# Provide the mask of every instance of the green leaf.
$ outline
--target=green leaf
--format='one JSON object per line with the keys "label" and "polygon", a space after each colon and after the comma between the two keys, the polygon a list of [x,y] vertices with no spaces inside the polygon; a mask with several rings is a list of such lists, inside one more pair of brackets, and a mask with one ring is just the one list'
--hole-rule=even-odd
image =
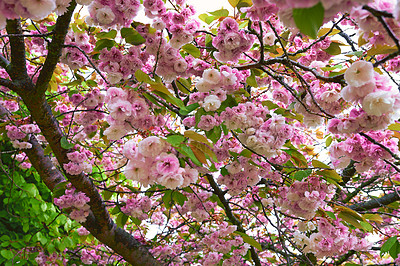
{"label": "green leaf", "polygon": [[380,250],[381,254],[388,252],[397,241],[397,236],[392,236],[394,237],[390,237],[382,246]]}
{"label": "green leaf", "polygon": [[117,31],[116,30],[112,30],[108,32],[100,32],[96,34],[96,37],[99,39],[114,39],[116,37],[117,33]]}
{"label": "green leaf", "polygon": [[343,181],[341,176],[334,170],[323,170],[321,171],[316,171],[316,174],[320,175],[326,178],[327,178],[328,181],[332,180],[336,182],[341,182]]}
{"label": "green leaf", "polygon": [[222,176],[224,176],[229,175],[229,174],[228,170],[224,167],[222,168],[221,168],[220,172]]}
{"label": "green leaf", "polygon": [[327,138],[325,142],[326,147],[329,147],[331,144],[333,140],[332,136],[331,136],[327,137]]}
{"label": "green leaf", "polygon": [[186,200],[187,202],[188,198],[184,195],[181,193],[177,191],[173,191],[175,192],[172,195],[172,199],[176,202],[181,206],[183,206]]}
{"label": "green leaf", "polygon": [[179,112],[182,115],[187,115],[196,109],[200,106],[198,103],[193,103],[193,104],[186,106],[182,107]]}
{"label": "green leaf", "polygon": [[88,86],[93,87],[97,87],[98,85],[96,81],[92,80],[87,80],[85,81]]}
{"label": "green leaf", "polygon": [[247,76],[246,83],[252,87],[253,87],[257,88],[258,86],[255,75],[255,73],[252,69],[251,72],[251,74],[248,78]]}
{"label": "green leaf", "polygon": [[170,208],[173,202],[172,196],[171,195],[173,191],[174,190],[167,190],[164,194],[162,198],[163,201],[165,206],[167,209]]}
{"label": "green leaf", "polygon": [[104,190],[102,194],[103,195],[103,199],[107,201],[111,198],[114,192],[106,190]]}
{"label": "green leaf", "polygon": [[316,160],[312,160],[312,165],[317,168],[322,168],[331,169],[329,166],[320,161]]}
{"label": "green leaf", "polygon": [[309,36],[315,40],[318,36],[318,32],[323,23],[324,15],[324,9],[321,2],[312,7],[311,8],[293,9],[293,17],[294,21],[300,32]]}
{"label": "green leaf", "polygon": [[369,50],[368,50],[367,54],[368,56],[372,56],[382,54],[388,54],[393,53],[398,51],[397,47],[396,46],[380,45],[375,45]]}
{"label": "green leaf", "polygon": [[130,219],[136,224],[134,225],[140,226],[140,225],[142,221],[139,219],[135,217],[130,217]]}
{"label": "green leaf", "polygon": [[202,135],[191,130],[188,130],[184,132],[184,136],[191,139],[205,144],[210,145],[210,143],[208,139]]}
{"label": "green leaf", "polygon": [[383,217],[382,219],[381,215],[377,214],[370,214],[369,213],[361,215],[366,219],[370,221],[375,221],[373,222],[382,223],[383,221]]}
{"label": "green leaf", "polygon": [[12,259],[14,256],[13,252],[9,250],[1,250],[0,254],[5,258],[8,260]]}
{"label": "green leaf", "polygon": [[241,0],[228,0],[228,1],[233,8],[235,8],[240,1]]}
{"label": "green leaf", "polygon": [[221,17],[225,17],[229,16],[229,11],[225,9],[221,9],[211,12],[207,12],[210,14],[219,18]]}
{"label": "green leaf", "polygon": [[341,54],[341,47],[340,49],[341,44],[333,41],[327,49],[324,49],[325,52],[331,55],[337,55]]}
{"label": "green leaf", "polygon": [[306,170],[297,171],[294,175],[293,178],[299,181],[301,181],[305,178],[309,176],[312,172],[312,170],[310,169]]}
{"label": "green leaf", "polygon": [[359,229],[363,229],[362,225],[360,223],[354,216],[349,213],[345,212],[340,212],[337,217],[345,221],[350,224]]}
{"label": "green leaf", "polygon": [[169,135],[171,136],[167,136],[166,141],[171,144],[171,145],[175,147],[180,145],[185,139],[185,137],[181,135]]}
{"label": "green leaf", "polygon": [[28,193],[30,196],[35,197],[37,196],[39,192],[38,191],[36,186],[34,185],[36,184],[30,183],[26,183],[28,184],[24,184],[23,187]]}
{"label": "green leaf", "polygon": [[125,40],[126,42],[131,44],[134,45],[139,45],[145,43],[146,40],[134,29],[132,28],[122,28],[121,31],[121,35]]}
{"label": "green leaf", "polygon": [[360,222],[360,223],[364,230],[368,232],[372,232],[373,230],[373,228],[371,224],[367,222],[361,221]]}
{"label": "green leaf", "polygon": [[180,108],[184,108],[184,104],[182,100],[177,98],[171,94],[168,90],[163,84],[159,83],[153,83],[150,85],[152,89],[154,89],[153,93],[157,94],[159,96],[164,99],[168,102],[176,105]]}
{"label": "green leaf", "polygon": [[344,54],[349,57],[355,56],[359,58],[363,55],[363,51],[354,51],[356,52],[351,52]]}
{"label": "green leaf", "polygon": [[262,105],[267,107],[269,109],[267,110],[272,110],[278,108],[279,108],[279,106],[271,101],[269,100],[265,100],[267,101],[263,101],[262,104]]}
{"label": "green leaf", "polygon": [[63,136],[60,141],[61,146],[63,149],[67,149],[67,150],[72,148],[76,145],[72,143],[69,143],[65,136]]}
{"label": "green leaf", "polygon": [[197,158],[190,147],[183,145],[175,148],[180,152],[180,153],[186,156],[190,159],[192,160],[192,162],[198,166],[202,166],[202,164]]}
{"label": "green leaf", "polygon": [[94,51],[100,51],[105,48],[112,48],[114,46],[115,42],[115,41],[107,39],[101,39],[96,42],[96,47],[95,45]]}
{"label": "green leaf", "polygon": [[260,243],[259,243],[253,238],[244,233],[237,231],[233,232],[241,236],[242,237],[244,242],[247,243],[256,248],[260,251],[262,251],[262,248]]}
{"label": "green leaf", "polygon": [[201,54],[200,50],[197,47],[190,43],[188,43],[183,46],[182,45],[182,49],[188,53],[189,54],[196,58],[199,58]]}
{"label": "green leaf", "polygon": [[326,214],[332,219],[336,220],[336,217],[334,213],[330,211],[326,211]]}
{"label": "green leaf", "polygon": [[186,79],[182,78],[179,78],[176,80],[176,84],[179,90],[186,94],[189,94],[192,82],[191,84],[191,80],[190,78]]}
{"label": "green leaf", "polygon": [[142,94],[144,97],[157,106],[162,107],[152,95],[146,92]]}
{"label": "green leaf", "polygon": [[207,131],[205,132],[207,137],[214,143],[216,143],[221,137],[222,131],[220,126],[215,126],[214,128],[209,131]]}
{"label": "green leaf", "polygon": [[135,74],[136,79],[140,82],[148,83],[149,84],[155,82],[153,81],[152,81],[148,74],[147,74],[141,70],[140,69],[136,71]]}
{"label": "green leaf", "polygon": [[252,0],[240,0],[236,7],[239,9],[242,7],[248,7],[252,6],[253,2],[252,4]]}
{"label": "green leaf", "polygon": [[123,213],[120,213],[117,218],[116,220],[117,226],[120,226],[118,227],[123,228],[127,221],[129,217]]}
{"label": "green leaf", "polygon": [[214,16],[208,16],[210,15],[203,13],[205,14],[200,14],[199,17],[201,20],[208,24],[210,24],[215,20],[218,18]]}
{"label": "green leaf", "polygon": [[396,239],[396,241],[390,249],[389,252],[390,256],[394,259],[398,259],[397,258],[400,253],[400,244]]}
{"label": "green leaf", "polygon": [[390,130],[396,131],[400,131],[400,123],[394,123],[388,126],[389,131]]}
{"label": "green leaf", "polygon": [[251,157],[253,154],[254,153],[247,149],[243,149],[245,150],[241,151],[239,155],[247,158],[251,158]]}

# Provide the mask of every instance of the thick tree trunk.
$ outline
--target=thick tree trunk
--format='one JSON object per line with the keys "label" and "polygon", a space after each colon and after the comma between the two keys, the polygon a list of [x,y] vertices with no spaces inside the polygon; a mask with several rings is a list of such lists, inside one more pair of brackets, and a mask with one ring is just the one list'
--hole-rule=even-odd
{"label": "thick tree trunk", "polygon": [[[14,35],[10,36],[11,62],[2,57],[0,64],[6,69],[12,80],[1,79],[1,83],[15,92],[22,98],[32,117],[32,120],[36,122],[51,148],[61,167],[70,161],[67,157],[68,150],[61,148],[61,140],[63,133],[46,100],[45,93],[61,54],[64,42],[76,3],[72,1],[66,13],[58,18],[53,34],[52,40],[48,48],[48,54],[44,65],[39,75],[37,84],[33,84],[27,72],[25,53],[25,44],[20,20],[8,20],[7,25],[7,32]],[[145,247],[129,233],[118,227],[112,220],[98,191],[88,176],[83,173],[76,175],[70,175],[62,172],[54,166],[49,157],[45,156],[42,148],[35,138],[30,138],[33,148],[25,151],[33,165],[49,189],[53,190],[59,183],[64,181],[66,177],[78,191],[85,193],[90,199],[89,203],[91,212],[83,226],[100,241],[122,256],[125,260],[133,265],[159,265],[160,263],[155,260],[146,247]]]}

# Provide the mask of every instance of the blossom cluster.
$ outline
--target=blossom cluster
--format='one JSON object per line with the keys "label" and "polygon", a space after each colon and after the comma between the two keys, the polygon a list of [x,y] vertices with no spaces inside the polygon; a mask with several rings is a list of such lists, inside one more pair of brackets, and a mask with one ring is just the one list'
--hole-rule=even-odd
{"label": "blossom cluster", "polygon": [[271,118],[264,122],[260,116],[256,116],[255,111],[257,111],[253,108],[243,113],[253,114],[257,124],[254,124],[248,127],[243,127],[245,133],[239,134],[239,138],[243,144],[244,144],[249,148],[259,154],[264,156],[269,157],[277,156],[280,149],[285,143],[289,139],[293,136],[293,129],[292,125],[286,124],[286,121],[284,117],[273,113]]}
{"label": "blossom cluster", "polygon": [[91,173],[92,171],[92,162],[88,159],[88,155],[92,154],[90,151],[84,150],[82,152],[76,151],[68,153],[67,156],[70,161],[70,162],[67,163],[63,165],[64,170],[69,174],[72,175],[79,175],[82,171],[87,173]]}
{"label": "blossom cluster", "polygon": [[133,19],[138,13],[140,6],[140,0],[113,0],[109,1],[93,0],[88,7],[90,18],[86,20],[89,24],[98,25],[105,27],[110,27],[114,26],[121,27],[125,27],[129,26]]}
{"label": "blossom cluster", "polygon": [[182,36],[181,39],[174,39],[176,43],[167,42],[163,36],[161,31],[157,31],[154,33],[149,32],[148,27],[139,27],[140,33],[146,40],[146,53],[157,58],[157,63],[156,74],[161,76],[169,83],[179,76],[184,77],[190,74],[198,68],[202,71],[209,64],[205,64],[189,55],[183,58],[179,51],[179,48],[186,43],[190,42],[193,37],[189,34],[187,34],[184,40]]}
{"label": "blossom cluster", "polygon": [[217,60],[222,62],[226,62],[230,61],[233,62],[237,62],[242,54],[248,51],[252,46],[255,40],[255,36],[246,33],[242,30],[239,30],[239,26],[237,22],[233,19],[228,17],[222,21],[218,30],[218,35],[214,38],[212,42],[213,46],[217,48],[219,52],[215,52],[214,55]]}
{"label": "blossom cluster", "polygon": [[197,181],[198,177],[198,172],[196,169],[188,168],[182,168],[176,155],[172,153],[167,153],[169,149],[168,144],[163,140],[154,136],[146,138],[139,142],[138,146],[136,148],[136,142],[133,140],[127,142],[124,147],[123,153],[129,160],[124,170],[124,173],[127,178],[140,182],[144,187],[156,183],[160,184],[168,188],[173,189],[180,187],[185,187],[192,183]]}
{"label": "blossom cluster", "polygon": [[328,126],[328,130],[333,133],[355,133],[360,131],[379,130],[384,128],[400,116],[400,93],[390,85],[390,82],[384,77],[374,72],[372,63],[364,61],[356,61],[351,67],[347,69],[344,76],[348,86],[344,87],[341,92],[342,98],[348,102],[359,103],[362,105],[362,109],[353,108],[350,112],[349,116],[339,119],[331,119]]}
{"label": "blossom cluster", "polygon": [[152,205],[151,202],[150,198],[146,196],[144,196],[140,198],[125,198],[120,200],[125,203],[125,205],[121,207],[121,211],[127,215],[137,218],[141,220],[147,219],[148,217],[147,213],[150,211]]}
{"label": "blossom cluster", "polygon": [[66,264],[68,260],[61,255],[63,254],[52,253],[48,255],[45,252],[41,251],[40,251],[35,258],[35,262],[36,262],[38,266],[46,266],[50,264],[56,265],[59,262],[63,262],[61,263]]}
{"label": "blossom cluster", "polygon": [[204,237],[201,242],[203,244],[208,248],[210,252],[206,254],[201,264],[209,266],[214,265],[221,259],[224,254],[227,254],[232,252],[232,256],[228,259],[224,260],[222,265],[226,266],[231,265],[239,265],[242,260],[241,256],[245,255],[250,247],[250,244],[244,243],[242,237],[238,235],[234,236],[233,234],[237,228],[235,225],[229,225],[225,221],[218,226],[218,230],[216,230],[211,233],[206,231],[207,234]]}
{"label": "blossom cluster", "polygon": [[221,174],[218,178],[218,183],[226,186],[229,190],[229,194],[233,195],[237,195],[246,189],[247,186],[253,186],[257,184],[260,180],[258,167],[254,166],[249,163],[249,158],[244,157],[240,156],[238,161],[234,161],[225,167],[228,173],[229,174],[223,175]]}
{"label": "blossom cluster", "polygon": [[65,190],[65,195],[63,195],[58,198],[54,198],[54,204],[63,209],[68,209],[70,218],[75,220],[80,223],[86,222],[86,218],[89,214],[90,206],[87,204],[90,200],[90,198],[86,196],[83,192],[76,192],[76,189],[70,186]]}
{"label": "blossom cluster", "polygon": [[[391,154],[378,145],[371,142],[363,136],[355,134],[343,141],[334,143],[331,146],[329,150],[332,163],[335,168],[344,168],[348,166],[351,160],[355,161],[355,167],[359,173],[374,169],[376,170],[387,166],[382,160],[391,160],[392,158]],[[399,152],[398,145],[398,138],[392,138],[393,132],[388,130],[384,131],[371,131],[366,134],[391,151],[396,154]]]}
{"label": "blossom cluster", "polygon": [[277,13],[279,9],[272,1],[264,0],[253,1],[253,6],[247,8],[243,8],[246,13],[246,16],[250,18],[254,21],[266,21],[268,20]]}
{"label": "blossom cluster", "polygon": [[205,192],[200,192],[196,193],[187,193],[186,195],[188,199],[184,204],[181,211],[182,213],[186,213],[190,212],[192,217],[198,221],[198,222],[202,222],[205,220],[210,217],[210,216],[209,212],[215,207],[217,203],[216,202],[212,202],[208,200],[211,195],[212,197],[211,193]]}
{"label": "blossom cluster", "polygon": [[138,95],[134,90],[126,91],[120,88],[114,87],[108,88],[105,100],[108,106],[110,113],[106,118],[110,126],[104,132],[108,139],[113,140],[117,140],[133,130],[134,128],[139,129],[150,129],[151,127],[164,124],[162,116],[155,117],[150,112],[149,107],[145,100]]}
{"label": "blossom cluster", "polygon": [[[295,111],[300,114],[304,115],[303,121],[304,125],[311,128],[316,127],[322,125],[324,121],[323,116],[324,116],[323,112],[327,113],[331,115],[336,115],[341,113],[347,106],[345,101],[341,98],[340,91],[340,84],[328,83],[321,84],[321,80],[316,80],[313,76],[306,74],[302,77],[310,82],[309,90],[312,92],[312,97],[310,93],[307,93],[300,103],[297,99],[295,102]],[[311,64],[312,67],[320,68],[322,63],[315,64]],[[305,92],[303,87],[298,86],[298,90],[301,92]]]}
{"label": "blossom cluster", "polygon": [[[95,123],[99,120],[103,119],[105,116],[101,109],[103,107],[105,98],[104,94],[102,94],[98,88],[96,88],[89,92],[84,95],[78,94],[74,94],[69,97],[69,101],[74,105],[74,109],[66,107],[64,107],[65,111],[74,111],[74,121],[82,127],[77,127],[72,130],[77,132],[73,139],[77,141],[81,141],[87,137],[91,133],[97,131],[97,126]],[[63,123],[66,126],[71,123],[72,115],[73,114],[69,113],[64,116]]]}
{"label": "blossom cluster", "polygon": [[29,134],[36,134],[40,133],[40,130],[37,125],[33,124],[25,124],[18,127],[14,125],[6,125],[5,130],[6,128],[8,138],[10,139],[14,148],[19,149],[28,149],[32,148],[32,144],[24,140]]}
{"label": "blossom cluster", "polygon": [[0,29],[4,28],[6,24],[6,19],[16,19],[22,17],[27,18],[31,18],[36,20],[40,20],[48,16],[50,13],[55,12],[59,15],[61,15],[66,12],[67,8],[72,0],[43,0],[39,1],[29,0],[18,0],[8,1],[4,0],[0,2]]}
{"label": "blossom cluster", "polygon": [[319,218],[317,228],[317,232],[315,232],[315,225],[310,222],[307,223],[299,222],[299,229],[303,232],[308,231],[313,233],[307,235],[298,231],[294,232],[294,242],[302,248],[305,253],[313,253],[318,257],[343,255],[351,250],[362,251],[368,250],[370,248],[370,244],[366,239],[356,235],[356,231],[350,232],[348,227],[343,224],[339,218],[331,222],[324,218]]}
{"label": "blossom cluster", "polygon": [[[219,72],[217,69],[209,69],[205,70],[202,74],[202,78],[197,81],[196,86],[197,90],[202,93],[211,92],[216,95],[223,99],[226,98],[226,94],[230,94],[234,92],[237,88],[237,83],[243,79],[243,74],[239,73],[233,69],[228,67],[221,67]],[[199,100],[191,98],[191,102],[196,102]],[[190,97],[195,97],[195,95],[193,96]]]}
{"label": "blossom cluster", "polygon": [[332,198],[334,194],[334,185],[328,185],[320,180],[320,178],[315,176],[311,176],[305,181],[296,181],[289,187],[279,187],[279,197],[277,200],[277,204],[281,207],[283,211],[288,211],[292,215],[306,219],[310,219],[314,217],[316,210],[321,207],[322,208],[326,206],[325,200],[328,200]]}
{"label": "blossom cluster", "polygon": [[81,249],[81,255],[80,260],[81,258],[82,263],[86,264],[90,264],[90,265],[94,263],[94,262],[98,262],[101,258],[101,256],[97,254],[96,255],[96,250]]}
{"label": "blossom cluster", "polygon": [[142,68],[146,63],[149,55],[145,52],[141,52],[139,48],[135,46],[133,46],[128,49],[127,53],[123,54],[117,47],[113,47],[109,50],[106,48],[102,49],[99,56],[99,60],[98,64],[100,70],[107,73],[107,79],[111,84],[115,84],[130,77],[138,70]]}
{"label": "blossom cluster", "polygon": [[88,64],[88,60],[84,53],[88,54],[92,52],[94,47],[89,41],[89,35],[85,31],[81,32],[70,32],[67,34],[65,42],[68,46],[63,49],[62,55],[60,59],[62,63],[66,64],[73,70],[78,69]]}
{"label": "blossom cluster", "polygon": [[[375,46],[384,45],[395,45],[395,44],[381,23],[379,23],[378,19],[374,16],[368,11],[362,8],[362,6],[356,6],[350,12],[351,16],[355,18],[355,21],[359,27],[361,31],[361,37],[370,44]],[[393,12],[395,9],[395,1],[369,1],[371,7],[384,12]],[[397,36],[400,34],[400,25],[398,20],[391,19],[386,22],[389,27],[394,35]]]}

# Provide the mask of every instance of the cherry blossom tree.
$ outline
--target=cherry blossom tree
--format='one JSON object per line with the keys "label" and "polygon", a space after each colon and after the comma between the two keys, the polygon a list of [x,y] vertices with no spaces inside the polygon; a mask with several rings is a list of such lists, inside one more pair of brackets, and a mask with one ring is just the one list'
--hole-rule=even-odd
{"label": "cherry blossom tree", "polygon": [[198,14],[195,7],[181,0],[0,0],[0,265],[39,265],[252,265],[400,265],[399,218],[400,153],[398,144],[400,136],[400,95],[399,91],[400,51],[400,2],[385,0],[252,0],[228,0],[229,8]]}

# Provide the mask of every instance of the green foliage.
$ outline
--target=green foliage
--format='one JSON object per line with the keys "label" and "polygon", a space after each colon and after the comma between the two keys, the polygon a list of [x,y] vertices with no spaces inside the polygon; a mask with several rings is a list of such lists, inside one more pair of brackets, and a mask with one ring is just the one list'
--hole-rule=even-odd
{"label": "green foliage", "polygon": [[121,35],[125,40],[128,43],[134,45],[139,45],[144,43],[145,41],[145,40],[135,29],[131,28],[122,28],[121,31]]}
{"label": "green foliage", "polygon": [[67,247],[73,249],[79,241],[79,236],[74,230],[79,225],[75,222],[71,222],[66,216],[62,215],[58,209],[53,205],[51,192],[41,180],[39,176],[35,171],[29,170],[23,170],[17,167],[15,159],[15,154],[10,144],[1,140],[0,145],[1,156],[0,171],[0,262],[1,265],[11,262],[22,265],[28,262],[33,262],[37,253],[33,252],[23,252],[25,248],[33,247],[31,248],[39,247],[50,253],[55,252],[62,252]]}
{"label": "green foliage", "polygon": [[322,26],[324,17],[324,9],[321,2],[312,7],[311,8],[293,9],[293,18],[295,22],[301,33],[305,34],[309,36],[315,40],[318,36],[318,29]]}

